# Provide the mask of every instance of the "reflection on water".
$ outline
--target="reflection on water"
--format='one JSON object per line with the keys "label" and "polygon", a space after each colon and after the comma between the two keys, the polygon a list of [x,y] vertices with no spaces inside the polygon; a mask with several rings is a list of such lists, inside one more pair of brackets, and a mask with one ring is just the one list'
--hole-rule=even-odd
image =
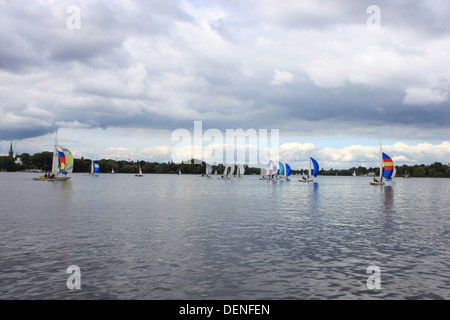
{"label": "reflection on water", "polygon": [[[2,256],[0,263],[2,289],[0,299],[286,299],[372,299],[418,297],[450,298],[450,287],[448,236],[450,232],[449,206],[450,179],[399,179],[381,187],[370,186],[366,178],[320,177],[313,183],[301,183],[295,180],[261,181],[258,176],[246,176],[241,179],[223,180],[184,175],[147,175],[138,179],[131,175],[101,175],[97,178],[74,174],[68,182],[37,183],[27,174],[0,174],[1,206],[0,224]],[[377,264],[382,269],[382,290],[372,292],[365,287],[367,266]],[[74,264],[82,269],[82,290],[70,293],[65,284],[67,267]]]}
{"label": "reflection on water", "polygon": [[394,189],[392,186],[388,185],[389,186],[384,186],[384,209],[385,213],[394,213],[393,209],[394,195]]}

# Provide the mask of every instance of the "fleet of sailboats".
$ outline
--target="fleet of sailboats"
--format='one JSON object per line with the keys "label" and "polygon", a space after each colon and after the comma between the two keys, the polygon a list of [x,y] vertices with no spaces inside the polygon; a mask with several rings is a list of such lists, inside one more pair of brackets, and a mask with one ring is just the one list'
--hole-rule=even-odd
{"label": "fleet of sailboats", "polygon": [[[52,164],[52,171],[40,177],[36,177],[32,180],[51,181],[65,181],[70,179],[68,174],[73,173],[74,159],[70,151],[66,148],[58,145],[58,140],[56,134]],[[379,153],[379,176],[370,181],[370,185],[384,185],[386,181],[392,181],[396,174],[396,169],[393,161],[391,157],[382,151],[382,147],[380,142]],[[260,180],[275,180],[284,179],[288,180],[291,175],[291,168],[289,164],[278,161],[274,161],[270,160],[266,168],[261,168],[261,176]],[[219,179],[243,178],[245,174],[245,168],[244,164],[226,164],[223,173]],[[316,159],[309,156],[309,168],[307,176],[302,175],[300,182],[314,182],[319,173],[319,165]],[[91,159],[91,169],[89,175],[96,176],[100,173],[100,165],[95,161]],[[208,162],[205,172],[202,176],[211,177],[213,168]],[[141,178],[143,175],[140,162],[139,165],[139,173],[134,175]],[[352,176],[357,177],[356,169],[354,170]],[[110,171],[113,175],[115,172],[113,166]],[[181,175],[181,170],[178,170],[178,175]],[[213,175],[218,175],[217,169]],[[406,177],[410,175],[405,173]]]}

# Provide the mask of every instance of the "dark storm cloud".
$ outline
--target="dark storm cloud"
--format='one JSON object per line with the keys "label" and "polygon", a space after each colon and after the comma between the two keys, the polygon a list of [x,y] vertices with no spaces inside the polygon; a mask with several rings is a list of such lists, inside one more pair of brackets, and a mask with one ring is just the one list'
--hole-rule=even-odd
{"label": "dark storm cloud", "polygon": [[[136,127],[172,130],[182,127],[191,128],[193,120],[203,120],[209,128],[279,128],[292,132],[306,130],[322,131],[330,120],[337,131],[346,132],[351,127],[390,126],[417,126],[418,130],[431,126],[449,128],[447,53],[450,48],[448,29],[449,5],[441,1],[380,1],[382,29],[378,32],[370,32],[366,26],[368,1],[169,1],[155,0],[151,1],[76,1],[0,2],[0,20],[8,27],[0,29],[0,140],[31,137],[52,131],[57,123],[75,123],[89,128]],[[68,30],[66,8],[71,5],[79,5],[81,12],[81,30]],[[295,125],[302,122],[316,123],[308,127]]]}

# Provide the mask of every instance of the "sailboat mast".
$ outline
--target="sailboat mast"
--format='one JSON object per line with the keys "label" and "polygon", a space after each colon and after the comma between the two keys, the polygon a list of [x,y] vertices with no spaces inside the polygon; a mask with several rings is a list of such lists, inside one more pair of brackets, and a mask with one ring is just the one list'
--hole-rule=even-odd
{"label": "sailboat mast", "polygon": [[311,177],[311,161],[310,152],[309,154],[309,172],[308,181]]}
{"label": "sailboat mast", "polygon": [[380,144],[380,178],[379,176],[380,181],[381,181],[383,174],[383,157],[381,143]]}

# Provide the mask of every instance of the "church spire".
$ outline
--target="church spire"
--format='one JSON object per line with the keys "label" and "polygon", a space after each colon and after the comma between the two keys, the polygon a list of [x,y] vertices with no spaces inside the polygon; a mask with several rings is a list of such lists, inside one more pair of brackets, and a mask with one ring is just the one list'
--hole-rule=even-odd
{"label": "church spire", "polygon": [[9,153],[9,157],[14,157],[13,151],[12,142],[11,143]]}

